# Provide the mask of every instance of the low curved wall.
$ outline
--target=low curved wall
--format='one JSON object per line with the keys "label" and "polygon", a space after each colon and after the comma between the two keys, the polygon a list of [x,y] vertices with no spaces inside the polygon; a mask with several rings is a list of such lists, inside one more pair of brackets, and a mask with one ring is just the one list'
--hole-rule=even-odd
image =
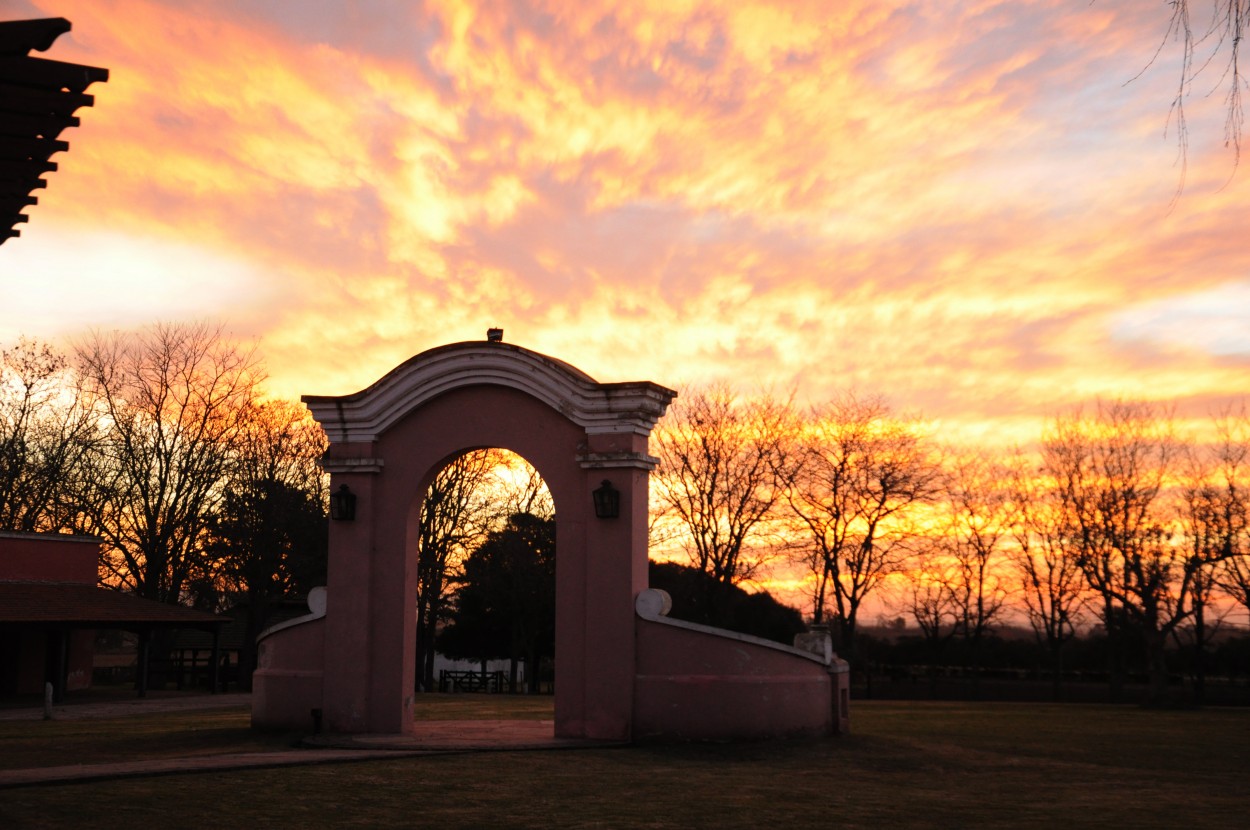
{"label": "low curved wall", "polygon": [[253,675],[252,706],[252,725],[256,727],[316,730],[318,725],[312,711],[320,712],[323,704],[323,683],[325,594],[322,588],[316,589],[309,596],[311,614],[284,622],[261,633],[258,638],[258,666]]}
{"label": "low curved wall", "polygon": [[667,594],[652,588],[639,594],[636,620],[637,664],[635,688],[634,738],[694,739],[698,740],[828,735],[847,730],[842,690],[848,679],[846,663],[743,634],[667,618]]}

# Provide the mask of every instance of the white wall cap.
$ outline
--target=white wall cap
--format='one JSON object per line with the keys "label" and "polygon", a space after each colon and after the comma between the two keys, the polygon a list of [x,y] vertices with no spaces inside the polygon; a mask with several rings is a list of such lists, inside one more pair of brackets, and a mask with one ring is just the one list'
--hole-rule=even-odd
{"label": "white wall cap", "polygon": [[701,633],[721,639],[746,643],[793,655],[832,669],[829,663],[816,654],[755,636],[668,617],[668,613],[671,609],[671,597],[661,589],[649,588],[640,592],[635,601],[636,615],[643,619],[663,625]]}
{"label": "white wall cap", "polygon": [[256,638],[256,643],[280,631],[313,622],[326,617],[327,603],[327,589],[324,585],[310,589],[307,599],[307,603],[310,610],[309,614],[287,620],[265,629]]}

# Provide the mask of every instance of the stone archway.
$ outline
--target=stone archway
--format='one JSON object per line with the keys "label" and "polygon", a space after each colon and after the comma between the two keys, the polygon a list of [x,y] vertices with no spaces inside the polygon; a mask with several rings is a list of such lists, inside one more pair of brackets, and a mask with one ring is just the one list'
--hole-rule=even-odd
{"label": "stone archway", "polygon": [[[557,507],[556,642],[556,735],[621,740],[631,737],[634,678],[634,599],[646,586],[648,472],[655,462],[647,453],[647,437],[675,393],[650,382],[601,384],[563,362],[499,341],[447,345],[414,357],[362,392],[342,397],[308,396],[304,399],[332,442],[325,461],[335,491],[345,484],[357,498],[355,521],[331,523],[322,707],[325,726],[335,732],[407,733],[412,731],[416,571],[411,551],[412,518],[430,481],[447,458],[472,448],[499,447],[520,454],[542,474]],[[619,518],[595,519],[591,492],[606,479],[621,493]]]}
{"label": "stone archway", "polygon": [[[668,596],[647,586],[648,474],[657,461],[647,453],[648,435],[676,393],[651,382],[601,384],[562,361],[497,341],[445,345],[412,358],[361,392],[341,397],[307,396],[303,398],[331,441],[324,463],[335,491],[344,486],[355,496],[355,519],[331,521],[328,586],[310,596],[310,614],[262,632],[253,682],[253,724],[297,728],[310,726],[338,733],[413,734],[416,574],[414,520],[427,487],[446,459],[466,450],[495,446],[520,454],[539,471],[553,496],[557,515],[555,736],[619,741],[649,737],[714,739],[827,734],[848,729],[849,668],[833,654],[827,634],[806,636],[801,649],[667,617]],[[605,480],[619,493],[619,517],[596,518],[592,494]]]}

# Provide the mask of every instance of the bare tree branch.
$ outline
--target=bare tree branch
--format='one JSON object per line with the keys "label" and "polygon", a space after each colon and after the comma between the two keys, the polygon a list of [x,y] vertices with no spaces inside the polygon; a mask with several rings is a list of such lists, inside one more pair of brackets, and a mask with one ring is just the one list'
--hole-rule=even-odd
{"label": "bare tree branch", "polygon": [[784,468],[785,434],[790,405],[766,397],[744,400],[725,385],[701,389],[686,389],[669,410],[653,434],[652,445],[660,459],[654,490],[660,511],[682,531],[681,536],[691,563],[715,578],[711,584],[736,584],[754,576],[769,556],[758,544],[782,497],[781,472]]}
{"label": "bare tree branch", "polygon": [[840,629],[842,647],[853,651],[858,613],[864,601],[901,562],[914,535],[908,520],[911,509],[934,498],[939,490],[939,467],[933,450],[921,432],[917,421],[895,417],[881,398],[847,395],[813,410],[808,421],[797,429],[785,496],[807,550],[799,556],[812,573],[814,620],[821,623],[831,603]]}
{"label": "bare tree branch", "polygon": [[223,484],[234,470],[250,404],[255,398],[261,376],[251,352],[226,340],[220,328],[200,325],[158,325],[133,334],[94,335],[78,347],[76,358],[90,404],[104,432],[79,495],[85,517],[85,529],[104,538],[111,548],[104,566],[126,587],[147,598],[178,604],[195,570],[204,566],[204,533],[223,496]]}
{"label": "bare tree branch", "polygon": [[87,455],[93,451],[98,434],[94,419],[82,403],[81,389],[63,357],[44,344],[22,338],[13,348],[0,351],[0,528],[28,532],[36,531],[75,530],[79,516],[73,500],[67,497],[71,483],[81,477]]}

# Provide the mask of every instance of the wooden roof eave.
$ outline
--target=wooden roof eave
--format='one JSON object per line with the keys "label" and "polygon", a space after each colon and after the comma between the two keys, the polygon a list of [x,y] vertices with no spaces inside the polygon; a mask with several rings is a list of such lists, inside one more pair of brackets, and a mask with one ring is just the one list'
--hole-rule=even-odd
{"label": "wooden roof eave", "polygon": [[22,86],[69,91],[73,93],[81,93],[93,83],[107,81],[110,73],[107,69],[26,56],[0,55],[0,82],[12,83]]}
{"label": "wooden roof eave", "polygon": [[38,115],[70,116],[79,108],[93,106],[94,96],[86,93],[25,86],[9,83],[0,82],[0,111]]}
{"label": "wooden roof eave", "polygon": [[47,51],[61,35],[71,31],[72,25],[68,19],[61,17],[0,22],[0,55],[24,55],[30,51]]}

